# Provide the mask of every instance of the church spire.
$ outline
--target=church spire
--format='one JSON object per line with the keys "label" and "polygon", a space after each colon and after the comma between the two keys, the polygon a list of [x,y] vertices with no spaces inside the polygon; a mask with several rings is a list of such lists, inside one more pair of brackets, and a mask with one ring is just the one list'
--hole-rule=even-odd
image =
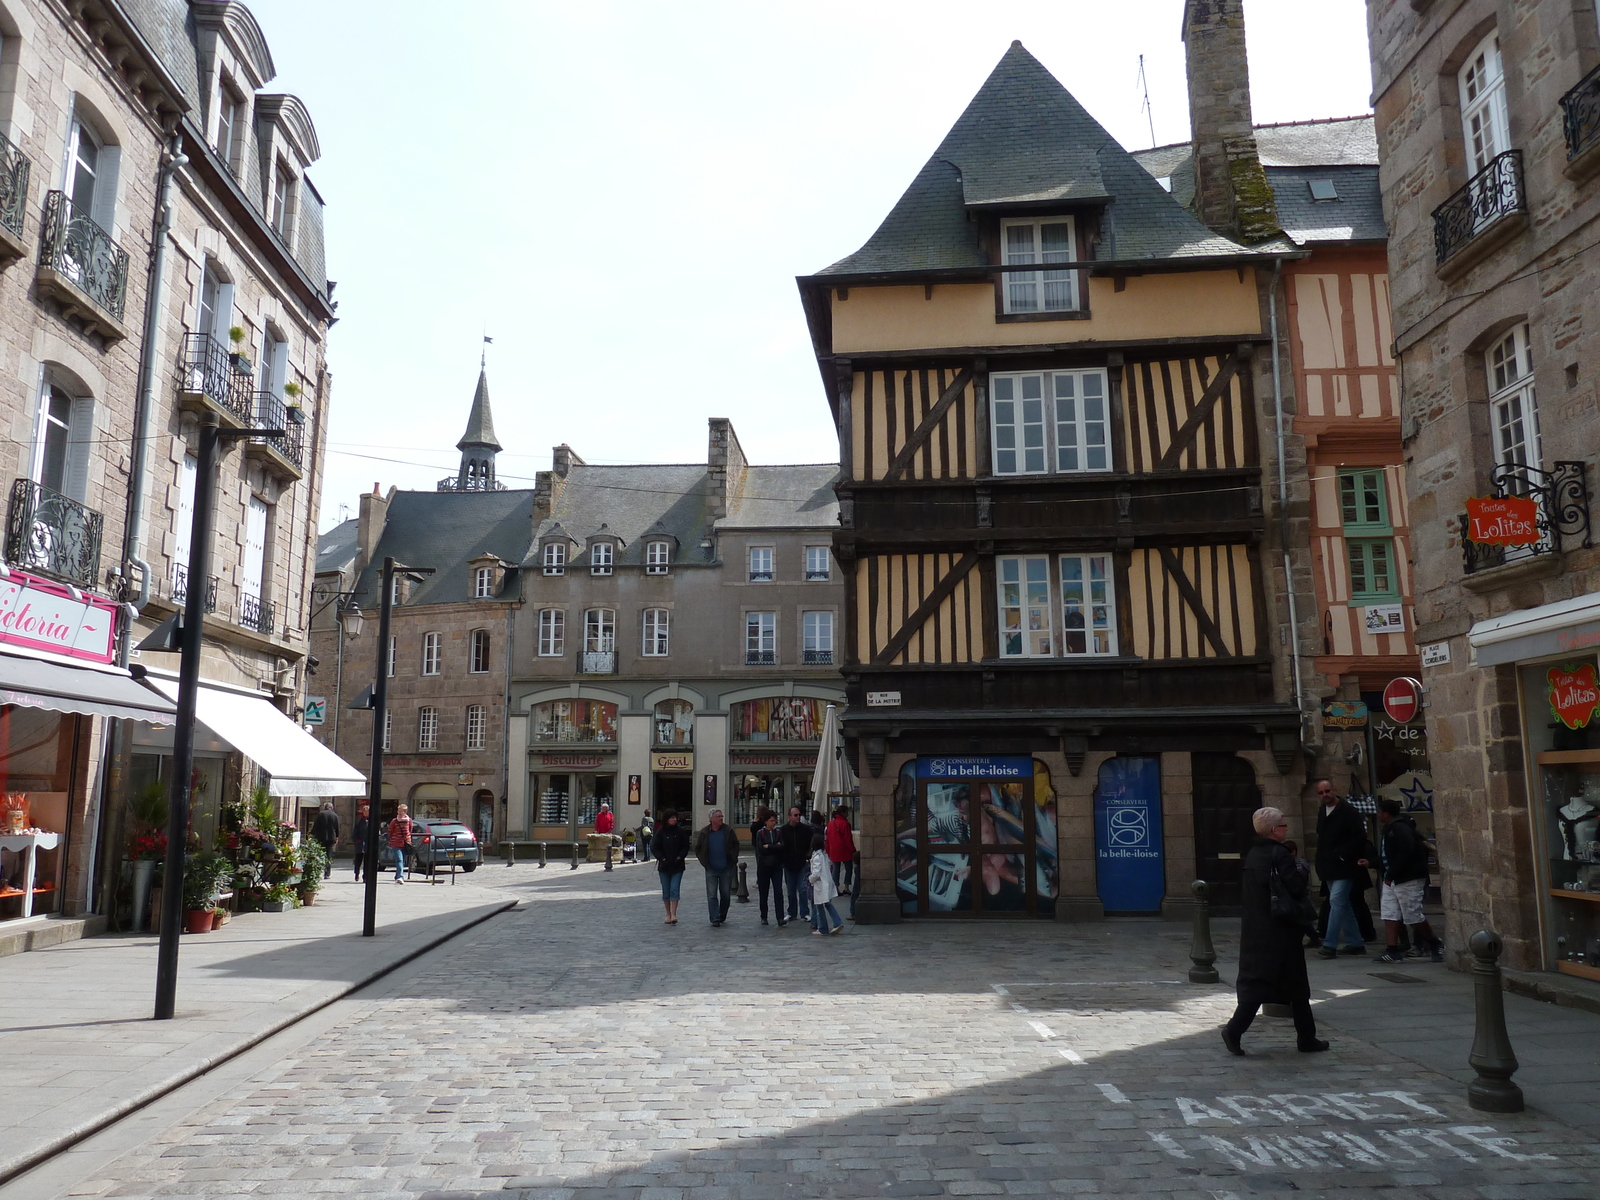
{"label": "church spire", "polygon": [[486,364],[481,364],[479,378],[465,432],[456,445],[462,454],[457,478],[440,481],[439,489],[453,491],[483,491],[504,490],[495,477],[495,456],[502,448],[495,435],[487,383]]}

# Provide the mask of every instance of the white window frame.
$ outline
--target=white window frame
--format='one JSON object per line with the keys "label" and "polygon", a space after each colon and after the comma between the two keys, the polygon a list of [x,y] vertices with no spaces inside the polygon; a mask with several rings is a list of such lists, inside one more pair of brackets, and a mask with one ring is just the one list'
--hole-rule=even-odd
{"label": "white window frame", "polygon": [[1491,429],[1496,464],[1538,468],[1542,465],[1542,443],[1527,325],[1519,325],[1494,344],[1485,356]]}
{"label": "white window frame", "polygon": [[489,673],[492,648],[490,630],[480,628],[472,630],[469,634],[468,645],[469,654],[468,673]]}
{"label": "white window frame", "polygon": [[[777,613],[772,611],[753,611],[745,613],[745,661],[747,665],[777,665]],[[771,654],[772,660],[771,664],[751,663],[751,654]]]}
{"label": "white window frame", "polygon": [[[833,662],[834,646],[835,613],[831,610],[810,610],[802,612],[802,663],[810,665],[827,665]],[[829,656],[826,662],[810,662],[806,655],[825,653]]]}
{"label": "white window frame", "polygon": [[239,576],[239,587],[241,598],[248,596],[260,601],[264,596],[267,531],[269,520],[269,508],[265,502],[253,495],[248,498],[246,509],[244,537]]}
{"label": "white window frame", "polygon": [[667,657],[670,651],[670,611],[665,608],[648,608],[643,610],[642,623],[642,654],[646,657]]}
{"label": "white window frame", "polygon": [[389,645],[387,664],[387,677],[396,677],[397,663],[397,653],[398,639],[397,635],[391,635]]}
{"label": "white window frame", "polygon": [[616,649],[616,609],[597,607],[584,610],[584,635],[583,650],[588,653],[614,653]]}
{"label": "white window frame", "polygon": [[403,576],[397,572],[390,577],[390,597],[391,607],[399,607],[403,601]]}
{"label": "white window frame", "polygon": [[558,540],[546,543],[541,556],[542,569],[544,576],[561,576],[565,574],[567,558],[567,546],[565,542]]}
{"label": "white window frame", "polygon": [[441,660],[442,634],[437,631],[429,631],[424,633],[422,641],[421,672],[422,676],[435,676],[441,673]]}
{"label": "white window frame", "polygon": [[565,609],[546,608],[539,611],[538,635],[538,657],[558,657],[564,654]]}
{"label": "white window frame", "polygon": [[1054,606],[1050,586],[1051,568],[1049,555],[996,557],[996,569],[1000,656],[1004,658],[1055,658]]}
{"label": "white window frame", "polygon": [[[1059,614],[1062,618],[1060,644],[1062,657],[1074,658],[1115,656],[1117,652],[1117,633],[1114,558],[1108,553],[1058,554],[1056,581],[1059,588]],[[1083,638],[1083,649],[1075,649],[1071,644],[1079,633]]]}
{"label": "white window frame", "polygon": [[[1075,219],[1070,216],[1040,217],[1002,220],[1000,224],[1000,249],[1003,265],[1034,263],[1073,262],[1077,260]],[[1002,272],[1003,312],[1008,315],[1035,315],[1078,312],[1082,306],[1078,274],[1075,269],[1058,270]],[[1062,226],[1067,228],[1067,250],[1043,249],[1045,227]],[[1014,235],[1024,230],[1030,231],[1026,246]]]}
{"label": "white window frame", "polygon": [[218,155],[231,172],[236,170],[239,146],[245,127],[246,103],[233,84],[227,77],[223,76],[218,90],[219,98],[215,148]]}
{"label": "white window frame", "polygon": [[592,576],[609,576],[613,573],[614,565],[614,547],[612,543],[605,541],[592,543],[590,550],[590,570]]}
{"label": "white window frame", "polygon": [[773,582],[775,578],[775,547],[770,546],[752,546],[748,548],[748,582]]}
{"label": "white window frame", "polygon": [[646,564],[645,573],[651,575],[665,575],[669,571],[671,556],[671,543],[665,540],[652,540],[646,544]]}
{"label": "white window frame", "polygon": [[[93,399],[77,396],[46,369],[39,395],[29,476],[34,482],[82,503],[87,500],[88,471],[92,456],[94,435]],[[52,436],[61,439],[61,476],[52,482],[45,481],[45,469]],[[66,402],[67,417],[63,421],[53,412],[53,401],[57,396]]]}
{"label": "white window frame", "polygon": [[1109,379],[1103,368],[994,374],[990,378],[992,469],[996,475],[1099,474],[1113,471],[1113,458]]}
{"label": "white window frame", "polygon": [[171,579],[175,587],[179,569],[187,571],[192,543],[193,515],[198,466],[196,455],[186,453],[178,468],[179,497],[174,534],[174,546],[171,563],[172,569]]}
{"label": "white window frame", "polygon": [[494,573],[492,567],[477,567],[474,572],[474,599],[493,598],[493,577]]}
{"label": "white window frame", "polygon": [[286,244],[292,243],[297,195],[298,180],[286,159],[278,157],[274,159],[271,193],[272,210],[269,223]]}
{"label": "white window frame", "polygon": [[438,749],[438,708],[431,706],[421,706],[418,710],[418,751],[433,751]]}
{"label": "white window frame", "polygon": [[1473,176],[1488,166],[1495,157],[1511,148],[1503,67],[1497,30],[1493,31],[1473,50],[1458,72],[1458,82],[1468,174]]}
{"label": "white window frame", "polygon": [[[1115,656],[1118,652],[1114,556],[1110,552],[1042,555],[1003,556],[996,559],[998,635],[1001,658],[1079,658]],[[1069,578],[1069,565],[1082,572],[1087,598],[1075,600],[1073,593],[1076,580]],[[1068,642],[1080,627],[1084,633],[1084,650],[1068,649]],[[1096,599],[1093,593],[1095,583],[1101,584],[1101,598]],[[1087,620],[1080,625],[1084,607],[1088,608]]]}
{"label": "white window frame", "polygon": [[825,582],[831,580],[831,549],[826,546],[806,546],[805,551],[805,580],[809,582]]}
{"label": "white window frame", "polygon": [[486,748],[487,705],[471,705],[466,708],[465,717],[465,750],[482,750]]}
{"label": "white window frame", "polygon": [[393,708],[386,708],[385,713],[385,720],[382,749],[387,752],[392,749]]}

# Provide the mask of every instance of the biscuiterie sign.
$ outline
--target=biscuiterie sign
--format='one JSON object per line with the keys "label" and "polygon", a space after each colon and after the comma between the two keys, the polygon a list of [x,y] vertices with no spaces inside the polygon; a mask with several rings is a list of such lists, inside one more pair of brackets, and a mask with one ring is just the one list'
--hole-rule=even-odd
{"label": "biscuiterie sign", "polygon": [[47,651],[82,660],[109,663],[114,655],[117,609],[115,602],[12,569],[6,578],[0,578],[0,643]]}

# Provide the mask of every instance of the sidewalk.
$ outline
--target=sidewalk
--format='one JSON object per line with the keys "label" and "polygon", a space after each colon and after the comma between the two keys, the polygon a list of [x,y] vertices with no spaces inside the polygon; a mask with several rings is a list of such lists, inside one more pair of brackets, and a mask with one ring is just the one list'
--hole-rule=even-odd
{"label": "sidewalk", "polygon": [[380,882],[377,935],[361,938],[362,893],[344,869],[322,890],[314,907],[283,913],[239,914],[222,930],[182,938],[176,1018],[162,1023],[151,1020],[158,940],[143,934],[88,939],[6,958],[0,1026],[0,1060],[5,1066],[5,1104],[0,1107],[0,1182],[431,948],[518,902],[488,866],[476,881],[430,886],[419,878],[400,888],[385,878]]}

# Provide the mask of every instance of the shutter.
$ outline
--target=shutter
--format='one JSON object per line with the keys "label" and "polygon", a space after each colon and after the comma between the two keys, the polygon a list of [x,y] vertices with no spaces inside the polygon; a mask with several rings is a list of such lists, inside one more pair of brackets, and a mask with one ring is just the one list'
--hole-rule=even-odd
{"label": "shutter", "polygon": [[173,566],[187,568],[192,546],[192,532],[197,472],[197,458],[192,455],[185,455],[179,469],[179,499],[173,553]]}
{"label": "shutter", "polygon": [[121,148],[107,143],[101,147],[98,156],[92,220],[114,238]]}
{"label": "shutter", "polygon": [[67,466],[64,475],[64,489],[67,496],[82,503],[87,503],[88,477],[95,443],[94,428],[94,400],[90,397],[75,397],[72,401],[69,420]]}
{"label": "shutter", "polygon": [[201,331],[210,333],[222,347],[232,349],[232,344],[229,338],[229,331],[233,324],[232,317],[234,303],[235,287],[233,283],[219,280],[216,286],[212,329]]}
{"label": "shutter", "polygon": [[263,502],[252,496],[248,505],[240,587],[241,593],[259,599],[262,595],[267,508]]}
{"label": "shutter", "polygon": [[48,407],[49,393],[49,380],[46,366],[41,363],[37,375],[35,394],[36,398],[34,435],[29,457],[28,476],[35,481],[40,481],[43,463],[44,441],[46,427],[45,416]]}

